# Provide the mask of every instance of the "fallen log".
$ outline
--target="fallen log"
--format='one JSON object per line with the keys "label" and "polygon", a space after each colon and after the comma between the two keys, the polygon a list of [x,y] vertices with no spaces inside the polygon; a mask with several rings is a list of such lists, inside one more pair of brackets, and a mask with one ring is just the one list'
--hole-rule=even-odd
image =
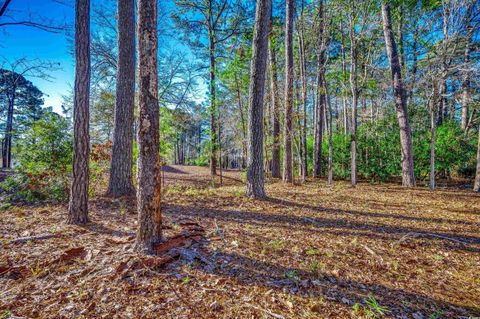
{"label": "fallen log", "polygon": [[23,244],[27,242],[33,241],[44,240],[56,237],[58,236],[55,234],[40,234],[42,235],[37,235],[31,236],[21,237],[10,241],[10,244]]}

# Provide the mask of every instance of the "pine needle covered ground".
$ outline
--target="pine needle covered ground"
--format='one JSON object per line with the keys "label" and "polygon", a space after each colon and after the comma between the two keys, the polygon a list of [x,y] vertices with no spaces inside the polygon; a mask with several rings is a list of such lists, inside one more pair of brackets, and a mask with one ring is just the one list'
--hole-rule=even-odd
{"label": "pine needle covered ground", "polygon": [[[143,257],[132,253],[136,220],[134,199],[123,201],[98,198],[91,201],[91,223],[85,227],[66,225],[66,206],[28,207],[12,207],[0,215],[1,254],[0,259],[0,319],[14,316],[26,318],[372,318],[456,318],[480,315],[480,196],[469,191],[443,189],[433,192],[423,189],[406,190],[396,185],[379,185],[361,184],[353,190],[346,182],[337,182],[330,188],[322,181],[308,181],[305,185],[291,186],[276,182],[267,186],[268,200],[260,201],[245,198],[240,172],[227,172],[223,187],[211,187],[207,168],[174,166],[165,170],[166,186],[162,203],[166,238],[179,239],[181,245],[158,257]],[[186,227],[194,230],[194,235],[181,237]]]}

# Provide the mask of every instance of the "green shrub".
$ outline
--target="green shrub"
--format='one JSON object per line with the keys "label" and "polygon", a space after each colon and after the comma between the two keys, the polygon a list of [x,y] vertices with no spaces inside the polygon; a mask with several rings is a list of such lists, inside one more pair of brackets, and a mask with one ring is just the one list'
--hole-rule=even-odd
{"label": "green shrub", "polygon": [[72,158],[72,141],[69,129],[68,121],[64,118],[52,112],[46,113],[43,118],[34,122],[31,126],[21,137],[15,147],[15,158],[17,162],[14,175],[9,177],[0,184],[0,186],[6,193],[6,200],[14,202],[20,201],[29,203],[46,200],[51,201],[62,201],[68,198],[69,175]]}
{"label": "green shrub", "polygon": [[[391,115],[373,122],[365,122],[357,128],[357,169],[359,177],[373,181],[382,181],[401,176],[401,153],[399,129],[395,114]],[[436,134],[435,152],[436,170],[440,175],[460,175],[466,177],[472,177],[475,171],[476,135],[466,136],[457,122],[451,121],[437,127]],[[414,122],[414,116],[412,127],[415,173],[418,180],[428,179],[430,168],[430,130],[429,123],[423,123]],[[333,146],[333,168],[335,178],[350,179],[351,154],[350,147],[350,136],[339,132],[332,135]],[[328,137],[325,135],[322,146],[322,172],[326,174],[328,155]],[[308,163],[312,169],[313,161]],[[309,152],[313,152],[313,146],[311,146]],[[309,143],[314,144],[310,137]]]}

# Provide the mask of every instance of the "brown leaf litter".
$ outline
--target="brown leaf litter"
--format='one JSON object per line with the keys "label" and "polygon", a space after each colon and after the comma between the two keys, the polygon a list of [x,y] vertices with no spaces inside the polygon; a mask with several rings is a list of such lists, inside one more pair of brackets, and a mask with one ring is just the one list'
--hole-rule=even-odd
{"label": "brown leaf litter", "polygon": [[239,172],[227,171],[223,175],[224,186],[220,187],[217,179],[214,187],[207,168],[173,166],[164,172],[166,187],[163,198],[164,229],[165,241],[156,246],[157,256],[142,256],[133,252],[136,224],[135,202],[131,200],[93,199],[90,204],[92,222],[84,227],[66,225],[66,206],[14,207],[0,214],[0,318],[344,318],[464,318],[480,316],[480,196],[470,191],[445,188],[432,192],[422,187],[408,190],[392,184],[379,185],[361,184],[353,190],[346,182],[336,182],[331,188],[322,180],[293,186],[271,181],[267,185],[268,199],[262,201],[246,199]]}

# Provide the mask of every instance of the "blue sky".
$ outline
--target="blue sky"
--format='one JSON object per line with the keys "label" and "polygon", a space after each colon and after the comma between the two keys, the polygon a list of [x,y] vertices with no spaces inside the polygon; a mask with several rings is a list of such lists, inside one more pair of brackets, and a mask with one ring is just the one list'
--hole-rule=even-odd
{"label": "blue sky", "polygon": [[[41,91],[45,93],[45,106],[52,106],[56,112],[61,112],[62,95],[67,94],[74,81],[74,69],[73,58],[69,51],[69,45],[65,33],[54,34],[30,27],[12,25],[0,29],[0,59],[4,61],[6,60],[10,63],[21,58],[35,59],[52,62],[59,63],[59,69],[48,72],[52,77],[51,81],[47,81],[39,78],[29,78]],[[59,23],[72,23],[74,16],[74,8],[70,5],[63,5],[53,1],[23,0],[12,0],[5,14],[8,16],[0,18],[3,22],[13,17],[16,21],[31,18],[37,21],[42,21],[49,22],[43,18],[50,18]],[[0,4],[4,3],[0,0]]]}
{"label": "blue sky", "polygon": [[[55,63],[59,65],[58,70],[52,70],[48,72],[51,77],[49,81],[38,78],[27,78],[44,93],[45,106],[52,106],[55,112],[61,113],[62,97],[70,92],[74,82],[74,60],[71,51],[71,44],[67,39],[67,32],[51,33],[31,27],[13,26],[0,27],[0,67],[8,68],[8,65],[18,59],[23,58]],[[68,34],[72,34],[74,19],[74,0],[12,0],[4,16],[0,17],[1,22],[12,20],[33,20],[47,24],[52,20],[57,24],[69,26]],[[183,43],[174,38],[175,34],[161,38],[161,50],[183,51],[191,60],[196,59]],[[170,16],[170,12],[173,8],[172,1],[164,0],[159,7],[160,16]],[[102,1],[91,1],[91,10],[97,5],[115,5],[115,0]],[[200,91],[208,91],[204,82],[200,80],[199,87]],[[204,95],[198,99],[199,103],[204,100]],[[5,1],[0,0],[0,7]]]}

